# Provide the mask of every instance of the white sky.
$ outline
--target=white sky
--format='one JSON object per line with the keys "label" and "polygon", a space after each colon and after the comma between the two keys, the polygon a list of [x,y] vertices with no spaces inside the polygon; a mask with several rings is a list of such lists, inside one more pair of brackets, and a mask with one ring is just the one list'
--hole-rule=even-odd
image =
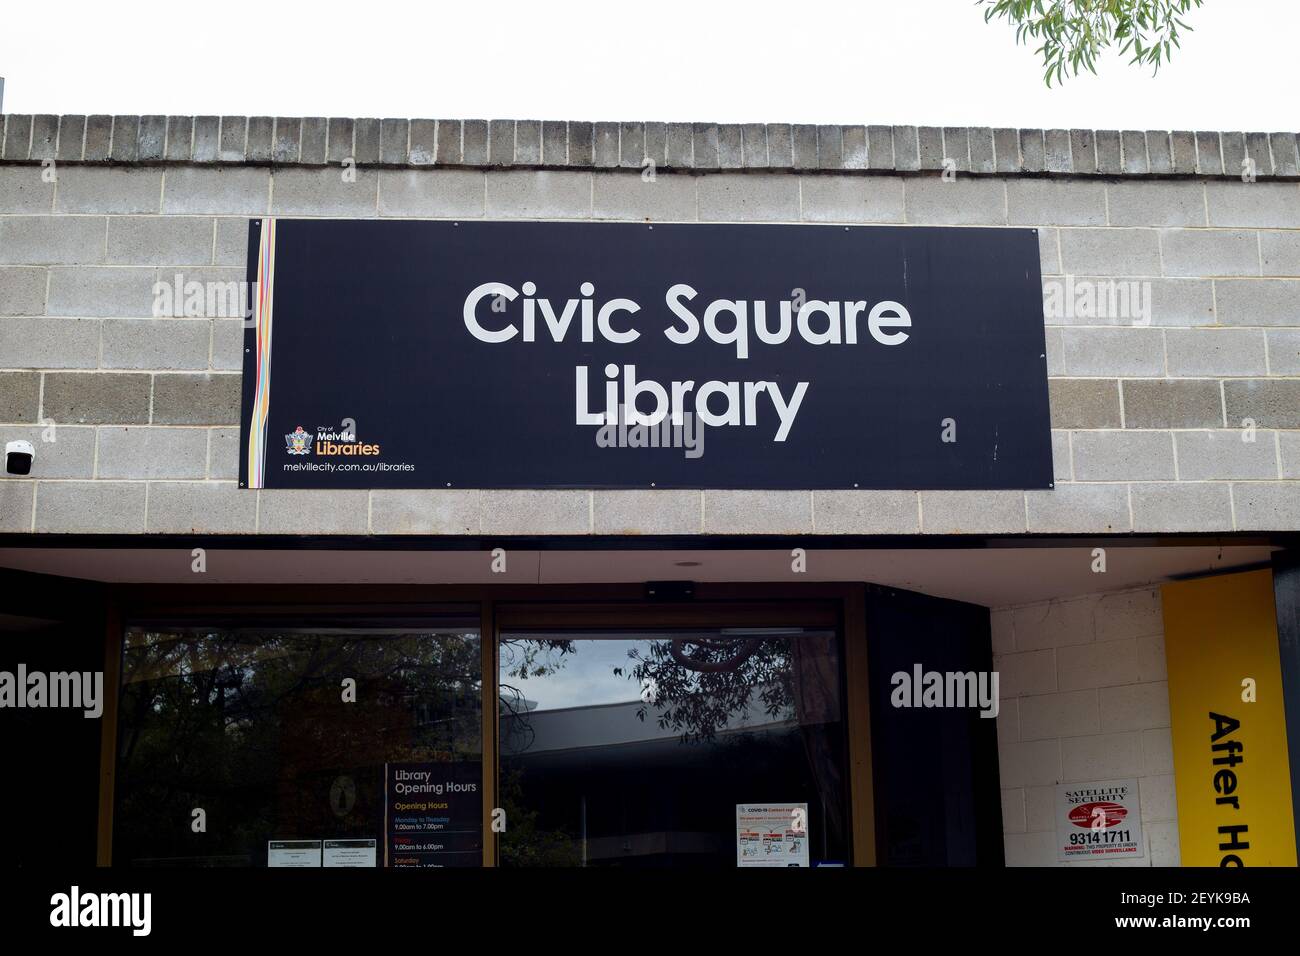
{"label": "white sky", "polygon": [[228,114],[611,120],[666,120],[1290,131],[1297,129],[1295,40],[1300,34],[1300,0],[1210,0],[1189,15],[1195,31],[1157,78],[1114,58],[1100,66],[1101,77],[1084,76],[1048,91],[1032,47],[1017,47],[1006,23],[986,23],[974,0],[742,0],[641,0],[418,3],[247,0],[24,3],[12,0],[0,15],[0,75],[5,76],[4,111],[23,113]]}

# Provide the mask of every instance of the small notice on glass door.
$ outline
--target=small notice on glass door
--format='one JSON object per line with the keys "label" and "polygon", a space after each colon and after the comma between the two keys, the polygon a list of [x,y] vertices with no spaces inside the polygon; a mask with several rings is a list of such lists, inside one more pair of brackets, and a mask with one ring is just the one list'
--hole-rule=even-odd
{"label": "small notice on glass door", "polygon": [[321,864],[322,841],[318,840],[282,840],[278,841],[268,841],[268,849],[267,853],[268,867],[277,868],[285,867],[292,868],[319,868]]}
{"label": "small notice on glass door", "polygon": [[741,804],[736,807],[737,839],[737,867],[809,867],[808,832],[808,808],[806,803],[786,803],[782,804]]}
{"label": "small notice on glass door", "polygon": [[336,867],[375,867],[377,862],[377,841],[372,839],[323,840],[322,859],[323,866],[327,868]]}

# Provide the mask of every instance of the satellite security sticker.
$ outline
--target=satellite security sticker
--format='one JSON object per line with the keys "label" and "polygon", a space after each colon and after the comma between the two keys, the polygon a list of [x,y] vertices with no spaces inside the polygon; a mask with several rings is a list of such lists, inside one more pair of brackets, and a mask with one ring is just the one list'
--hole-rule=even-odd
{"label": "satellite security sticker", "polygon": [[1145,856],[1140,819],[1138,783],[1135,778],[1108,781],[1066,784],[1056,787],[1056,820],[1058,840],[1058,861],[1087,859],[1094,860]]}

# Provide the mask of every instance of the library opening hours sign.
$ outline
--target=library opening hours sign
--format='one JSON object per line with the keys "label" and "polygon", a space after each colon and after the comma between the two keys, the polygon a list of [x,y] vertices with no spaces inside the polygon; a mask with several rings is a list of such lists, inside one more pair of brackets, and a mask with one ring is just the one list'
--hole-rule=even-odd
{"label": "library opening hours sign", "polygon": [[385,866],[398,868],[477,867],[482,865],[483,839],[481,790],[482,765],[476,761],[385,763]]}
{"label": "library opening hours sign", "polygon": [[796,488],[987,489],[1052,487],[1052,469],[1039,246],[1032,229],[797,225],[300,220],[265,219],[250,223],[248,275],[252,306],[244,343],[240,480],[245,488]]}

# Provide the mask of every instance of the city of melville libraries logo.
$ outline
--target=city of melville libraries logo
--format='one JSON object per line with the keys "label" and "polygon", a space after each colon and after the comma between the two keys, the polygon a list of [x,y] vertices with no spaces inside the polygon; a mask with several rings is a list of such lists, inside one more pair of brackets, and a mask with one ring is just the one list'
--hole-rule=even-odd
{"label": "city of melville libraries logo", "polygon": [[309,455],[312,450],[312,434],[306,431],[300,424],[293,432],[285,436],[288,453],[292,455]]}

